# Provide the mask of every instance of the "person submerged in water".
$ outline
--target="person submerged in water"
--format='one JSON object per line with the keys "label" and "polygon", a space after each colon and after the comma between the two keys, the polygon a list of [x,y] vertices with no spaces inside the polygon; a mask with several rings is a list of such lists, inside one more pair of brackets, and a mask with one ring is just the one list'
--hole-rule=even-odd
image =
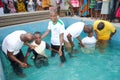
{"label": "person submerged in water", "polygon": [[92,26],[87,25],[89,26],[88,31],[89,32],[86,32],[88,35],[82,39],[82,42],[85,47],[81,47],[82,52],[87,54],[91,53],[95,53],[94,52],[97,40],[96,39],[94,36],[94,34]]}
{"label": "person submerged in water", "polygon": [[72,56],[73,58],[72,54],[74,50],[73,48],[75,47],[74,42],[74,40],[76,37],[79,42],[80,46],[84,48],[85,47],[81,40],[81,37],[80,36],[82,32],[89,33],[90,32],[89,28],[91,27],[87,26],[86,26],[84,22],[76,22],[72,24],[65,30],[64,35],[64,43],[66,50],[71,58]]}

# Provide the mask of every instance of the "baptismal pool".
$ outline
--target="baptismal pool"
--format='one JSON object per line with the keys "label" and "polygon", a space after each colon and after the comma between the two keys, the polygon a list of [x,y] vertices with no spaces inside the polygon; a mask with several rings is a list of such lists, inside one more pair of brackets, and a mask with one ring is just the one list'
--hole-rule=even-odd
{"label": "baptismal pool", "polygon": [[[94,53],[92,54],[86,54],[82,53],[78,44],[77,40],[73,41],[75,42],[75,47],[79,52],[73,55],[78,56],[70,59],[66,51],[65,54],[67,61],[61,68],[59,65],[60,63],[59,56],[54,57],[56,58],[51,58],[49,57],[49,66],[38,68],[35,67],[32,59],[29,56],[28,63],[32,65],[32,67],[24,69],[24,74],[25,72],[26,76],[25,78],[19,78],[15,75],[9,62],[6,58],[4,54],[0,50],[0,57],[2,62],[4,75],[6,80],[120,80],[120,46],[119,48],[120,42],[119,36],[120,32],[120,28],[117,28],[117,32],[109,43],[107,48],[105,49],[104,53],[101,53],[96,49]],[[44,20],[46,21],[41,21],[30,23],[18,25],[6,27],[7,28],[0,28],[0,45],[1,45],[3,38],[9,33],[15,30],[20,30],[18,29],[26,30],[26,31],[34,33],[35,31],[39,31],[43,33],[47,28],[47,24],[49,20]],[[66,27],[67,27],[71,24],[78,21],[82,21],[80,19],[67,17],[68,18],[61,18],[64,22]],[[50,35],[43,39],[48,43],[50,44]],[[22,49],[25,55],[27,47],[25,45]],[[87,24],[93,24],[93,22],[87,21],[83,21]],[[46,50],[46,54],[49,56],[50,56],[50,51],[48,50]],[[80,35],[83,37],[86,35],[83,33]],[[32,57],[32,54],[31,55]]]}

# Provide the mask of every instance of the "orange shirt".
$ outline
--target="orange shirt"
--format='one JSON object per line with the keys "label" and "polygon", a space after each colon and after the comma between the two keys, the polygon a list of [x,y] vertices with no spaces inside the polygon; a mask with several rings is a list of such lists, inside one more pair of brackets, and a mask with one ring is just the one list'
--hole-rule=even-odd
{"label": "orange shirt", "polygon": [[49,7],[50,5],[50,0],[42,0],[42,8]]}

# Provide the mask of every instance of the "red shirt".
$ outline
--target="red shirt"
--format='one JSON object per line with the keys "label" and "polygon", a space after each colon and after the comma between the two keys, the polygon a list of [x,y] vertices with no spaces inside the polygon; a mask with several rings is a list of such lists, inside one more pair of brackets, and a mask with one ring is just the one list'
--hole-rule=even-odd
{"label": "red shirt", "polygon": [[3,3],[2,0],[0,0],[0,7],[3,7]]}

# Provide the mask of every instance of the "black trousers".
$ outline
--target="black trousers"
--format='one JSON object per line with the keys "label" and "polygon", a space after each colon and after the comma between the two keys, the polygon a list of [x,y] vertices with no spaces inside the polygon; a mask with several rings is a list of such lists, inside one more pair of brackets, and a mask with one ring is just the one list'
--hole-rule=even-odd
{"label": "black trousers", "polygon": [[48,58],[44,56],[39,54],[34,50],[32,50],[35,57],[34,62],[35,66],[38,68],[40,68],[42,66],[48,66],[49,65],[48,60]]}
{"label": "black trousers", "polygon": [[[16,62],[10,59],[9,60],[11,63],[11,65],[15,73],[18,75],[23,73],[23,71],[19,64],[19,63]],[[19,53],[15,55],[16,58],[23,62],[24,58],[24,56],[21,50],[20,51]]]}
{"label": "black trousers", "polygon": [[[67,62],[66,61],[66,59],[64,53],[64,47],[62,45],[62,56],[60,56],[61,63]],[[51,43],[51,48],[56,49],[54,50],[59,50],[60,46],[56,45],[52,45]],[[51,51],[51,57],[55,57],[56,53],[57,52]]]}
{"label": "black trousers", "polygon": [[48,58],[42,55],[38,54],[36,58],[34,59],[34,63],[37,68],[39,68],[43,66],[48,66],[49,65],[48,60]]}

